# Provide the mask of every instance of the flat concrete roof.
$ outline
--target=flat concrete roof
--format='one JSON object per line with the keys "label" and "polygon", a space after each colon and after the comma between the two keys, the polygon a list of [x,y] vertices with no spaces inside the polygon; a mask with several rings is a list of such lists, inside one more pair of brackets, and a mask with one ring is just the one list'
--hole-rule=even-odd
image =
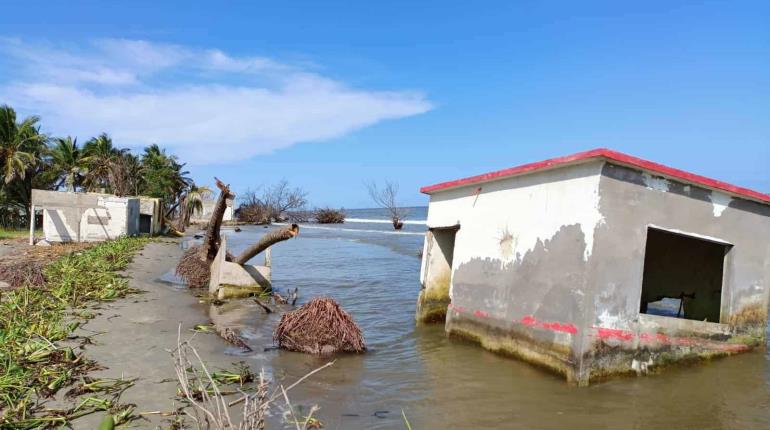
{"label": "flat concrete roof", "polygon": [[429,194],[471,185],[480,184],[511,177],[524,175],[568,166],[588,162],[594,160],[605,160],[617,164],[635,168],[686,183],[724,192],[740,197],[766,204],[770,204],[770,195],[759,192],[663,165],[606,148],[599,148],[570,155],[522,165],[506,169],[422,187],[419,192]]}

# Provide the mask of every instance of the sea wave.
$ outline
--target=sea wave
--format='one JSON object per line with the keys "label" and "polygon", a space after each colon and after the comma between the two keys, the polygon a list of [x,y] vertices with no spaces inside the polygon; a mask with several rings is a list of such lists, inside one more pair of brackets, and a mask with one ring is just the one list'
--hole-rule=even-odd
{"label": "sea wave", "polygon": [[[301,228],[334,231],[356,232],[361,233],[372,233],[383,234],[400,235],[421,236],[425,234],[424,232],[417,232],[395,231],[382,230],[362,229],[356,229],[336,227],[330,227],[322,226],[311,224],[301,224]],[[274,223],[274,225],[287,225],[289,224],[283,223]]]}
{"label": "sea wave", "polygon": [[[377,219],[355,218],[345,218],[345,222],[358,223],[364,223],[391,224],[393,221],[382,219]],[[425,225],[427,221],[425,220],[404,220],[403,222],[404,224],[421,225]]]}

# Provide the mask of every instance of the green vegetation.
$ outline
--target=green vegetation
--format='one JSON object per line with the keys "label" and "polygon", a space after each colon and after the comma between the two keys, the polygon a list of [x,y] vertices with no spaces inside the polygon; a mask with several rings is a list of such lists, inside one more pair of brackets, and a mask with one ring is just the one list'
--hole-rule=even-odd
{"label": "green vegetation", "polygon": [[10,228],[6,228],[0,227],[0,240],[10,239],[25,238],[29,235],[29,229],[25,229],[17,228],[18,229]]}
{"label": "green vegetation", "polygon": [[164,214],[169,217],[175,210],[181,219],[189,219],[187,212],[199,211],[203,207],[199,202],[208,189],[195,186],[177,157],[168,154],[157,145],[150,145],[140,154],[133,154],[127,149],[117,147],[106,133],[90,139],[81,146],[75,137],[51,137],[40,133],[40,118],[34,115],[19,120],[14,109],[6,105],[0,105],[0,227],[22,228],[28,224],[32,189],[75,191],[99,191],[123,196],[140,195],[162,198],[165,206]]}
{"label": "green vegetation", "polygon": [[[89,305],[122,297],[132,292],[127,281],[115,272],[126,267],[133,256],[148,240],[141,238],[123,238],[100,244],[81,252],[65,256],[47,266],[44,271],[47,282],[41,287],[26,286],[3,293],[0,297],[0,411],[0,429],[27,429],[64,426],[74,418],[99,411],[107,411],[115,425],[130,420],[132,407],[118,404],[117,396],[133,382],[124,380],[93,380],[85,376],[96,364],[71,348],[61,344],[79,325],[82,319],[94,315],[82,310]],[[80,401],[75,407],[64,410],[45,409],[41,402],[57,393],[60,389],[76,383],[70,395],[88,394],[93,396]],[[97,394],[109,395],[111,398],[99,398]]]}

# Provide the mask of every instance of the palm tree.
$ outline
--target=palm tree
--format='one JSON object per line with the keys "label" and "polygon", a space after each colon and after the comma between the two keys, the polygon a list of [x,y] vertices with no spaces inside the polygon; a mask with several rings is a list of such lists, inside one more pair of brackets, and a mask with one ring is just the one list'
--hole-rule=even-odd
{"label": "palm tree", "polygon": [[211,188],[204,186],[197,186],[196,184],[192,183],[187,190],[183,198],[183,205],[186,209],[183,214],[185,225],[189,225],[191,217],[194,213],[202,214],[204,208],[203,201],[208,198],[213,194],[213,190]]}
{"label": "palm tree", "polygon": [[140,189],[144,184],[143,177],[145,169],[140,160],[137,156],[128,152],[124,152],[112,157],[109,167],[109,182],[112,192],[119,196],[135,195],[140,195]]}
{"label": "palm tree", "polygon": [[2,105],[0,109],[0,162],[2,162],[2,174],[6,185],[15,179],[24,179],[28,169],[36,164],[38,160],[36,153],[45,143],[48,138],[39,132],[37,125],[40,117],[30,116],[20,122],[16,122],[16,111],[8,105]]}
{"label": "palm tree", "polygon": [[[156,143],[145,148],[142,157],[142,164],[144,168],[145,186],[145,195],[162,198],[167,208],[167,217],[181,204],[185,193],[192,184],[192,180],[187,176],[189,172],[183,170],[185,164],[179,163],[176,156],[166,154],[165,150],[160,148]],[[183,210],[181,218],[185,218]]]}
{"label": "palm tree", "polygon": [[176,229],[183,232],[190,223],[191,216],[196,212],[200,214],[203,210],[203,200],[211,196],[213,193],[213,189],[203,186],[198,186],[193,183],[191,183],[182,196],[181,195],[176,206],[179,205],[179,216],[176,221]]}
{"label": "palm tree", "polygon": [[69,137],[63,138],[58,138],[54,139],[53,146],[49,149],[48,154],[51,158],[50,162],[53,170],[60,178],[56,186],[58,188],[65,184],[67,191],[76,191],[81,184],[83,177],[88,171],[83,153],[78,146],[76,137],[75,139]]}
{"label": "palm tree", "polygon": [[107,190],[111,189],[110,184],[110,167],[115,157],[126,153],[128,149],[117,149],[113,144],[111,137],[104,132],[86,142],[83,149],[84,159],[88,167],[88,173],[85,178],[85,184],[88,191],[94,191],[101,188]]}
{"label": "palm tree", "polygon": [[50,188],[50,182],[46,164],[41,162],[46,148],[47,137],[39,132],[38,122],[40,118],[31,115],[18,123],[16,113],[10,106],[4,105],[0,107],[0,178],[0,205],[7,211],[23,214],[23,218],[28,220],[31,215],[31,193],[33,188]]}

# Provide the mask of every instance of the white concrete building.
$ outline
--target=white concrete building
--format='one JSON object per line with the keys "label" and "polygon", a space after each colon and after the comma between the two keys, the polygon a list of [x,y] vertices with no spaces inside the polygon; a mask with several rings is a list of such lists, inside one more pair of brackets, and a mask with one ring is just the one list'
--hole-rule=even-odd
{"label": "white concrete building", "polygon": [[770,295],[770,195],[764,194],[606,149],[599,149],[425,187],[420,190],[430,196],[421,275],[422,289],[418,300],[417,321],[444,323],[447,333],[479,342],[482,346],[538,364],[582,385],[614,374],[643,373],[668,363],[726,355],[764,347]]}
{"label": "white concrete building", "polygon": [[[100,241],[112,239],[122,236],[131,236],[139,234],[140,206],[140,199],[132,197],[121,197],[105,194],[50,191],[33,189],[32,194],[32,213],[42,210],[43,218],[43,232],[46,240],[50,242],[79,242]],[[34,242],[35,218],[33,215],[30,224],[30,243]]]}

